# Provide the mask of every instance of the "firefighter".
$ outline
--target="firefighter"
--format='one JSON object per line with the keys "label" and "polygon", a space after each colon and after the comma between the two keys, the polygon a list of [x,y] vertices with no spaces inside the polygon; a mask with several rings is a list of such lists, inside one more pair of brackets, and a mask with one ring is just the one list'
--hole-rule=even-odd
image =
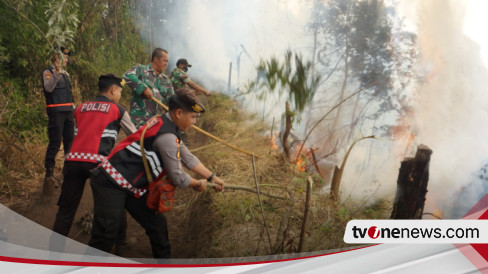
{"label": "firefighter", "polygon": [[[169,100],[169,112],[151,119],[135,133],[123,140],[100,166],[92,172],[91,184],[94,201],[94,221],[89,245],[109,253],[116,239],[117,226],[125,208],[132,216],[145,230],[150,240],[153,256],[157,258],[169,258],[171,253],[166,220],[164,214],[157,214],[146,206],[148,180],[142,160],[140,142],[143,130],[147,127],[143,140],[145,153],[148,161],[148,171],[155,180],[167,180],[177,188],[193,187],[195,191],[205,191],[207,182],[213,182],[219,185],[215,189],[222,191],[224,186],[224,181],[215,175],[209,170],[192,154],[181,140],[181,132],[189,129],[196,121],[197,117],[206,110],[194,93],[185,89],[179,89]],[[195,179],[184,171],[182,164],[200,176],[205,179]]]}
{"label": "firefighter", "polygon": [[171,79],[174,89],[186,88],[195,90],[197,94],[202,93],[207,96],[211,96],[211,93],[206,90],[197,84],[193,82],[187,74],[188,68],[193,66],[188,63],[187,59],[182,58],[177,61],[176,66],[171,75]]}
{"label": "firefighter", "polygon": [[[45,167],[46,171],[44,185],[54,185],[53,175],[55,164],[55,159],[60,147],[62,141],[65,155],[69,152],[74,135],[74,119],[73,115],[74,107],[74,102],[71,89],[70,75],[64,69],[67,64],[70,53],[69,49],[61,47],[61,52],[54,53],[52,57],[52,65],[43,71],[43,86],[46,103],[46,107],[48,118],[48,131],[49,143],[46,151],[45,160]],[[45,193],[49,194],[49,187],[44,189]]]}

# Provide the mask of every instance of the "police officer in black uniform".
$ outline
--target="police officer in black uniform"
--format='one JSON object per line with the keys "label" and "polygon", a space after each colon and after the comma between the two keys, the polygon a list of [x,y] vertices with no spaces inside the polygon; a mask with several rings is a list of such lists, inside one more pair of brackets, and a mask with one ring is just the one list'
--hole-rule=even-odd
{"label": "police officer in black uniform", "polygon": [[52,65],[44,70],[43,75],[43,87],[46,100],[46,109],[49,120],[48,125],[48,132],[49,142],[46,153],[45,160],[45,166],[46,172],[44,185],[49,181],[52,181],[55,164],[55,158],[60,148],[61,141],[63,141],[64,151],[66,155],[69,151],[74,137],[74,102],[71,89],[70,75],[64,69],[66,66],[70,52],[68,48],[60,47],[61,53],[58,49],[52,56]]}
{"label": "police officer in black uniform", "polygon": [[[213,182],[217,184],[216,189],[222,191],[225,183],[204,166],[197,157],[192,154],[180,139],[182,131],[189,130],[200,114],[206,111],[198,97],[191,91],[186,89],[179,89],[168,99],[169,112],[161,116],[155,116],[137,131],[119,143],[108,157],[96,169],[92,170],[91,185],[94,202],[94,215],[93,224],[89,246],[105,251],[110,252],[118,234],[118,229],[125,208],[144,229],[149,238],[154,258],[170,258],[171,250],[168,235],[166,217],[147,207],[147,188],[149,183],[142,159],[141,138],[144,138],[144,151],[149,161],[148,170],[156,180],[166,180],[176,187],[181,188],[192,187],[197,191],[205,191],[207,182]],[[196,179],[184,171],[183,165],[195,173],[206,179]],[[147,129],[144,136],[141,135]]]}

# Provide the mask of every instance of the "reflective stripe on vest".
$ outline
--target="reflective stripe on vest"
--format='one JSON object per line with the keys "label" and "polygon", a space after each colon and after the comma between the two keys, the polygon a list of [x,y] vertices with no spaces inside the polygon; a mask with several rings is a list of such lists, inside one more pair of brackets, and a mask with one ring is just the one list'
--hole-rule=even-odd
{"label": "reflective stripe on vest", "polygon": [[130,191],[131,192],[135,194],[133,195],[137,198],[141,197],[147,191],[147,187],[145,188],[136,188],[131,185],[110,163],[108,160],[104,160],[101,165],[107,173],[107,174],[111,176],[114,181],[120,186],[125,189]]}
{"label": "reflective stripe on vest", "polygon": [[75,104],[71,103],[63,103],[61,104],[52,104],[46,105],[47,108],[56,107],[68,106],[72,106]]}
{"label": "reflective stripe on vest", "polygon": [[104,161],[106,158],[106,156],[101,155],[97,154],[87,153],[70,152],[67,156],[67,160],[76,161],[84,160],[88,160],[100,162]]}

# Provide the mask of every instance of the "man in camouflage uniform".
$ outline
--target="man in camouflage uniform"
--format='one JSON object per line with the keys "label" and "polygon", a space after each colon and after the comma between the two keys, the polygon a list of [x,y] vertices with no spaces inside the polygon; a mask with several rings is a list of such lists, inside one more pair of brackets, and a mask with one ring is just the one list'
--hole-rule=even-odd
{"label": "man in camouflage uniform", "polygon": [[168,76],[164,74],[167,67],[169,58],[168,53],[165,49],[157,48],[153,52],[151,58],[151,63],[146,66],[140,64],[133,67],[124,73],[123,77],[132,90],[129,113],[132,121],[137,128],[141,127],[148,119],[157,114],[163,113],[160,106],[152,100],[153,97],[167,105],[167,98],[174,94],[173,86]]}
{"label": "man in camouflage uniform", "polygon": [[206,90],[193,82],[187,74],[188,68],[192,66],[186,59],[182,58],[177,61],[176,66],[171,75],[171,79],[174,89],[187,88],[191,90],[196,90],[197,94],[202,93],[209,97],[212,94]]}

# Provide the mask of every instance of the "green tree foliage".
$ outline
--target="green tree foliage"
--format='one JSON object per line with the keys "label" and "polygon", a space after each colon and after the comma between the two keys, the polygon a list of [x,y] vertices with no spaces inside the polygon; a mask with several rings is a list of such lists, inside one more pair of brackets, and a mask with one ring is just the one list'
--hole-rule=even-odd
{"label": "green tree foliage", "polygon": [[380,104],[380,109],[370,117],[376,118],[383,113],[393,110],[401,112],[401,107],[398,103],[398,91],[408,85],[412,78],[411,68],[416,56],[416,51],[414,50],[415,36],[402,30],[403,26],[402,20],[396,14],[394,8],[385,6],[384,0],[343,0],[339,1],[327,0],[316,0],[314,4],[313,13],[309,26],[318,41],[315,48],[319,72],[327,76],[321,85],[327,85],[327,80],[334,81],[342,79],[339,102],[350,88],[355,89],[368,86],[375,83],[362,94],[366,94]]}
{"label": "green tree foliage", "polygon": [[[144,63],[148,62],[149,51],[139,36],[140,31],[136,26],[135,22],[140,15],[136,14],[137,3],[128,0],[106,1],[95,0],[93,1],[80,1],[80,21],[77,31],[77,37],[75,45],[75,54],[72,59],[73,76],[77,79],[81,92],[81,96],[82,100],[87,100],[95,95],[98,91],[98,78],[100,74],[107,73],[114,73],[120,76],[128,69],[138,63]],[[126,92],[122,95],[127,98],[128,92]]]}
{"label": "green tree foliage", "polygon": [[48,30],[46,35],[49,40],[54,42],[52,44],[57,46],[58,48],[62,46],[66,47],[70,47],[74,43],[75,37],[75,32],[77,25],[79,22],[77,15],[78,4],[76,2],[72,2],[64,0],[61,1],[49,2],[46,9],[45,13],[48,18]]}
{"label": "green tree foliage", "polygon": [[6,72],[6,65],[10,59],[10,57],[8,53],[6,52],[6,48],[2,46],[1,45],[2,38],[0,35],[0,77],[4,77],[4,76]]}
{"label": "green tree foliage", "polygon": [[[147,62],[149,54],[148,48],[139,35],[140,31],[136,26],[136,19],[141,16],[137,13],[137,3],[127,0],[90,0],[86,1],[74,0],[51,1],[41,0],[0,0],[0,16],[3,26],[0,30],[0,86],[3,94],[0,103],[0,126],[6,126],[24,136],[23,132],[37,132],[41,140],[46,138],[45,133],[47,121],[41,78],[42,72],[50,63],[50,56],[53,52],[53,46],[60,45],[69,47],[72,53],[67,69],[72,79],[76,103],[92,98],[98,91],[98,76],[107,73],[121,74],[135,64]],[[128,92],[124,92],[123,97],[128,98]]]}
{"label": "green tree foliage", "polygon": [[[45,8],[48,2],[43,0],[37,1],[27,1],[0,0],[0,17],[3,25],[0,31],[0,36],[2,39],[0,46],[4,47],[8,53],[10,57],[8,64],[8,77],[19,79],[27,87],[37,86],[40,82],[40,74],[46,65],[48,50],[50,50],[49,44],[45,34],[47,31],[47,19],[45,15]],[[29,79],[34,75],[38,77]],[[32,83],[27,83],[30,81],[36,81]]]}
{"label": "green tree foliage", "polygon": [[255,90],[258,94],[258,99],[265,99],[267,95],[276,92],[281,96],[285,95],[294,105],[295,109],[298,113],[302,112],[313,97],[316,91],[321,78],[317,75],[313,76],[311,73],[312,63],[309,61],[304,61],[301,56],[288,50],[285,55],[283,64],[276,57],[272,57],[268,60],[261,60],[257,68],[258,74],[256,81],[249,85],[249,90]]}
{"label": "green tree foliage", "polygon": [[[281,96],[285,95],[287,101],[285,107],[285,129],[283,133],[282,140],[284,151],[288,157],[290,154],[290,148],[288,142],[288,138],[295,115],[302,113],[305,108],[311,101],[316,91],[321,78],[320,76],[311,73],[312,65],[311,61],[304,61],[301,56],[288,50],[285,55],[283,64],[276,57],[272,57],[267,61],[262,59],[257,68],[258,74],[257,79],[249,85],[249,90],[254,91],[258,93],[258,99],[266,100],[267,95],[277,93]],[[288,101],[294,103],[295,111],[291,111]]]}

